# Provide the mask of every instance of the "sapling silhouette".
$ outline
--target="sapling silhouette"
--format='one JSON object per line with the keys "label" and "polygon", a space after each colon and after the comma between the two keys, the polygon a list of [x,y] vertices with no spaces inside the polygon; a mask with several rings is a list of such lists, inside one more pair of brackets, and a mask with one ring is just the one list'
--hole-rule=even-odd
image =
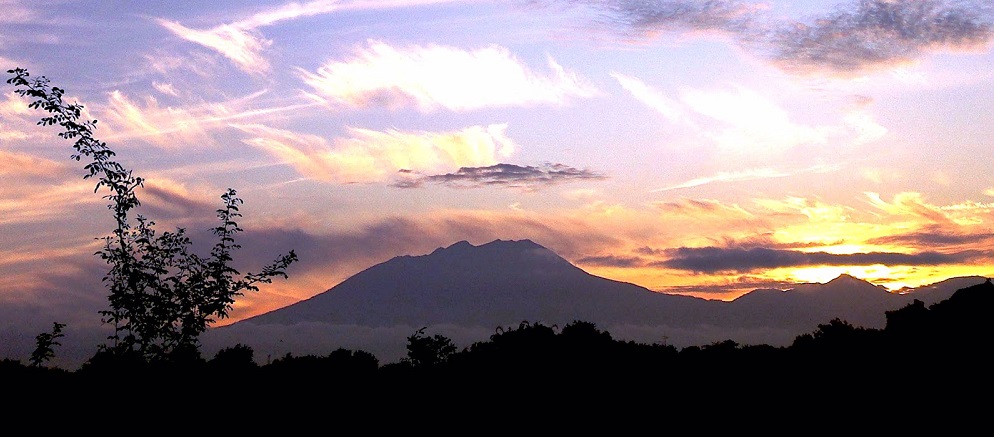
{"label": "sapling silhouette", "polygon": [[36,338],[36,347],[30,358],[30,362],[32,366],[39,367],[54,357],[54,346],[59,346],[62,344],[57,340],[65,335],[61,332],[66,325],[62,323],[54,322],[52,331],[39,334]]}
{"label": "sapling silhouette", "polygon": [[91,161],[84,166],[84,179],[98,178],[94,192],[107,189],[108,208],[113,212],[116,226],[110,235],[101,237],[105,245],[97,254],[111,267],[103,279],[110,290],[108,310],[100,311],[103,321],[114,325],[111,345],[102,345],[101,349],[117,354],[137,354],[147,360],[168,358],[175,353],[199,350],[199,337],[213,322],[227,317],[235,298],[247,291],[258,291],[258,283],[270,283],[277,275],[287,279],[286,269],[298,259],[294,251],[278,257],[260,272],[242,275],[232,266],[234,250],[240,248],[233,237],[243,230],[238,227],[239,207],[243,202],[230,187],[222,196],[223,206],[216,211],[220,224],[211,230],[218,239],[207,258],[190,252],[191,241],[183,228],[157,233],[154,222],[133,211],[141,205],[135,191],[145,182],[112,158],[116,155],[106,144],[93,136],[97,121],[81,120],[83,106],[77,103],[68,104],[63,101],[64,90],[49,85],[49,80],[43,76],[31,79],[27,69],[18,68],[6,71],[13,76],[7,79],[19,96],[33,98],[28,107],[51,113],[36,123],[43,126],[58,125],[65,130],[57,135],[74,141],[72,159],[78,161],[85,157]]}

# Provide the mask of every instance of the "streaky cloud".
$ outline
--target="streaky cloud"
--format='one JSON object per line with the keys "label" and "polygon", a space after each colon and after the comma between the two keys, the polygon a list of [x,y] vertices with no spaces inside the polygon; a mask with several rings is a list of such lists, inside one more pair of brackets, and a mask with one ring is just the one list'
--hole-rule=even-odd
{"label": "streaky cloud", "polygon": [[790,176],[790,173],[767,168],[753,170],[734,172],[720,172],[712,176],[696,178],[680,183],[653,190],[651,192],[659,192],[685,188],[690,188],[717,182],[731,182],[746,181],[762,179],[778,178]]}
{"label": "streaky cloud", "polygon": [[317,0],[303,3],[289,3],[279,7],[260,12],[238,21],[219,25],[208,30],[202,30],[189,28],[177,22],[163,19],[157,19],[158,24],[181,38],[214,50],[228,58],[244,72],[255,75],[262,75],[270,71],[270,65],[263,55],[264,51],[272,45],[272,41],[265,38],[257,28],[274,25],[280,22],[344,11],[390,9],[448,3],[458,0],[399,0],[375,2],[359,1]]}
{"label": "streaky cloud", "polygon": [[266,90],[252,92],[247,95],[216,101],[200,101],[187,105],[175,106],[169,105],[152,95],[130,97],[121,91],[112,91],[103,110],[105,115],[103,128],[110,130],[103,138],[114,141],[140,139],[165,149],[176,149],[193,146],[203,147],[219,145],[213,131],[227,128],[230,122],[263,118],[274,114],[298,111],[319,105],[312,102],[282,106],[258,107],[260,98],[267,94]]}
{"label": "streaky cloud", "polygon": [[669,98],[659,91],[652,88],[639,79],[619,73],[611,73],[611,76],[615,78],[624,89],[630,93],[638,100],[660,113],[669,120],[673,122],[684,120],[686,118],[679,103]]}
{"label": "streaky cloud", "polygon": [[[220,198],[214,203],[206,201],[203,197],[192,193],[181,182],[159,178],[152,180],[146,180],[141,193],[143,197],[142,206],[150,211],[152,215],[161,219],[186,219],[190,217],[205,216],[209,217],[211,213],[215,211],[220,203]],[[203,193],[203,189],[197,191]]]}
{"label": "streaky cloud", "polygon": [[[79,193],[91,193],[93,189],[90,183],[81,179],[50,185],[56,178],[38,179],[37,184],[32,181],[26,181],[22,180],[22,186],[0,186],[0,226],[15,224],[36,224],[65,219],[67,206],[85,206],[101,204],[103,200],[98,196],[81,198]],[[34,189],[23,189],[30,186]],[[69,173],[64,173],[69,177]]]}
{"label": "streaky cloud", "polygon": [[994,240],[994,233],[988,232],[967,233],[946,231],[937,226],[932,226],[920,231],[885,236],[867,240],[871,244],[899,244],[910,245],[916,247],[943,247],[975,244],[987,241]]}
{"label": "streaky cloud", "polygon": [[808,252],[763,248],[682,247],[668,250],[669,259],[659,262],[657,266],[700,273],[749,272],[758,270],[791,267],[816,266],[871,265],[880,264],[887,265],[932,266],[964,263],[991,256],[989,251],[971,250],[949,253],[930,251],[915,253],[874,252],[846,254],[836,254],[824,252]]}
{"label": "streaky cloud", "polygon": [[932,223],[947,224],[952,224],[953,221],[948,212],[944,211],[942,207],[930,204],[925,200],[921,193],[913,192],[902,192],[894,195],[892,202],[888,202],[882,199],[878,193],[870,192],[864,193],[871,205],[889,214],[897,216],[902,216],[919,217],[927,220]]}
{"label": "streaky cloud", "polygon": [[439,132],[413,132],[393,130],[377,131],[367,129],[349,128],[349,137],[336,138],[332,143],[320,136],[298,133],[257,124],[231,125],[252,136],[242,141],[269,153],[295,168],[301,175],[316,180],[335,183],[371,183],[389,181],[393,175],[423,174],[456,168],[492,165],[512,154],[518,146],[505,133],[507,125],[472,126],[457,131]]}
{"label": "streaky cloud", "polygon": [[63,178],[72,173],[66,164],[24,153],[13,151],[0,150],[0,176],[13,180],[14,178],[21,179],[28,178],[46,180],[54,180],[58,178]]}
{"label": "streaky cloud", "polygon": [[253,28],[272,25],[284,21],[344,11],[381,10],[449,3],[455,2],[460,0],[405,0],[365,1],[315,0],[302,3],[292,2],[276,8],[260,12],[236,23],[239,27],[248,28]]}
{"label": "streaky cloud", "polygon": [[266,39],[256,30],[249,28],[242,28],[232,25],[223,25],[207,30],[200,30],[189,28],[177,22],[159,19],[157,23],[181,38],[214,50],[231,60],[239,69],[254,75],[263,75],[270,70],[269,62],[263,57],[262,52],[272,45],[272,41]]}
{"label": "streaky cloud", "polygon": [[603,267],[613,267],[630,268],[641,267],[647,264],[647,261],[639,257],[627,256],[606,255],[602,256],[591,256],[580,258],[576,262],[581,265],[589,265]]}
{"label": "streaky cloud", "polygon": [[838,166],[822,165],[819,165],[795,171],[783,171],[770,168],[766,168],[732,172],[720,172],[712,176],[696,178],[680,183],[657,189],[651,190],[651,192],[660,192],[686,188],[690,188],[718,182],[737,182],[787,177],[807,173],[825,173],[838,170]]}

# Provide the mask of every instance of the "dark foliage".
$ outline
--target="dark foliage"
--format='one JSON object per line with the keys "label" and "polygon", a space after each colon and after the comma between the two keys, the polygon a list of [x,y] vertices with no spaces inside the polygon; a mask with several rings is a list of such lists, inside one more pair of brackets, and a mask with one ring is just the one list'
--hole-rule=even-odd
{"label": "dark foliage", "polygon": [[[616,340],[592,323],[577,320],[561,328],[524,321],[516,327],[498,327],[490,338],[453,352],[449,339],[419,330],[409,337],[412,355],[429,357],[382,364],[366,351],[338,349],[326,355],[289,355],[258,365],[249,346],[237,345],[223,349],[207,361],[194,352],[151,362],[139,356],[99,351],[77,372],[25,365],[13,360],[0,361],[0,383],[18,382],[19,390],[7,390],[10,397],[41,402],[54,398],[82,401],[112,386],[127,386],[126,399],[116,407],[147,411],[151,406],[183,415],[183,407],[168,400],[174,397],[224,393],[217,410],[234,414],[241,400],[257,400],[268,405],[267,418],[308,413],[311,420],[333,411],[339,417],[349,419],[384,413],[391,423],[413,425],[449,412],[458,412],[464,420],[509,419],[492,421],[491,426],[514,433],[515,425],[537,420],[551,431],[586,431],[585,423],[610,417],[630,419],[611,426],[632,426],[634,418],[664,416],[673,423],[692,422],[710,431],[750,428],[767,430],[769,417],[810,421],[822,429],[839,429],[843,423],[887,423],[888,429],[910,420],[892,424],[885,418],[927,405],[930,417],[970,419],[962,413],[976,407],[975,394],[985,395],[992,388],[990,372],[991,327],[987,321],[994,293],[991,283],[959,290],[949,299],[925,308],[919,301],[888,314],[885,329],[864,329],[839,319],[830,320],[811,333],[799,335],[790,347],[739,344],[731,340],[680,349],[667,345]],[[557,411],[568,411],[569,419],[560,424]],[[724,420],[712,423],[706,418],[720,413]]]}
{"label": "dark foliage", "polygon": [[487,341],[478,342],[460,350],[444,335],[426,335],[423,327],[409,337],[409,356],[397,363],[381,364],[375,356],[362,350],[337,349],[325,356],[288,354],[263,365],[256,362],[252,348],[241,344],[222,349],[210,360],[203,359],[196,348],[177,351],[156,361],[145,360],[139,353],[123,354],[100,350],[75,373],[24,364],[9,359],[0,362],[0,374],[68,374],[77,379],[115,377],[148,373],[186,375],[215,372],[242,375],[256,382],[284,383],[291,381],[314,385],[362,381],[372,384],[380,377],[393,381],[430,375],[434,382],[451,380],[463,385],[503,386],[510,383],[586,385],[608,382],[657,381],[671,387],[701,387],[717,381],[724,385],[751,378],[777,379],[787,385],[791,380],[885,382],[915,375],[955,378],[970,377],[966,371],[980,371],[990,364],[992,326],[986,321],[994,296],[994,286],[989,283],[958,290],[951,298],[926,308],[919,300],[888,314],[885,329],[865,329],[836,318],[820,325],[815,332],[799,335],[791,346],[741,345],[731,340],[678,349],[671,345],[649,344],[618,340],[588,321],[574,321],[561,328],[540,323],[521,322],[517,327],[498,327]]}

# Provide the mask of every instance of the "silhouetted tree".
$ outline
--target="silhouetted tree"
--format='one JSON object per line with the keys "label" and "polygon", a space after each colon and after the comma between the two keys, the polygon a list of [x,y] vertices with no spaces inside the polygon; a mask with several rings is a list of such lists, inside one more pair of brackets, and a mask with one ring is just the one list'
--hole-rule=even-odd
{"label": "silhouetted tree", "polygon": [[279,257],[260,272],[241,275],[231,264],[233,251],[240,248],[233,237],[241,230],[236,221],[242,201],[230,187],[221,197],[224,206],[216,211],[220,224],[211,230],[218,239],[207,258],[190,253],[191,241],[183,229],[158,233],[154,227],[155,223],[139,214],[132,219],[133,210],[141,205],[135,192],[145,181],[112,159],[116,154],[104,143],[93,136],[97,121],[81,120],[83,106],[77,103],[68,104],[63,101],[63,89],[50,86],[45,76],[30,80],[27,70],[18,68],[7,71],[13,75],[6,82],[15,86],[16,94],[34,99],[29,104],[30,108],[43,110],[51,114],[40,119],[39,126],[60,125],[64,130],[59,137],[75,140],[73,159],[79,161],[83,156],[91,160],[84,167],[84,179],[98,178],[95,191],[105,188],[111,193],[105,196],[117,224],[111,234],[102,238],[104,246],[97,254],[111,267],[103,279],[110,290],[109,301],[110,309],[100,312],[105,322],[115,325],[111,349],[120,353],[135,351],[146,359],[183,355],[199,348],[199,337],[214,321],[227,317],[235,298],[247,291],[257,291],[259,283],[270,283],[275,276],[287,277],[286,270],[297,258],[293,251]]}
{"label": "silhouetted tree", "polygon": [[562,349],[557,339],[557,334],[553,328],[544,324],[523,321],[516,327],[497,327],[488,341],[474,343],[453,360],[465,368],[473,368],[472,372],[501,376],[492,381],[498,385],[500,380],[517,379],[528,377],[542,378],[556,367],[556,361],[562,357]]}
{"label": "silhouetted tree", "polygon": [[329,354],[327,358],[329,366],[332,370],[343,374],[355,376],[361,374],[365,375],[370,374],[379,368],[379,360],[372,354],[366,351],[360,350],[351,350],[343,348],[339,348]]}
{"label": "silhouetted tree", "polygon": [[254,350],[249,346],[240,343],[233,346],[220,349],[208,363],[213,368],[229,372],[242,372],[257,369],[258,365],[254,359]]}
{"label": "silhouetted tree", "polygon": [[65,335],[61,331],[67,325],[55,321],[51,332],[39,334],[36,338],[36,347],[32,353],[30,359],[31,366],[40,367],[54,356],[54,352],[53,347],[62,345],[57,340]]}
{"label": "silhouetted tree", "polygon": [[597,328],[596,324],[591,322],[576,320],[565,325],[558,336],[571,342],[582,343],[589,347],[598,344],[611,344],[613,340],[610,334]]}
{"label": "silhouetted tree", "polygon": [[407,338],[408,342],[407,347],[407,354],[405,361],[416,367],[420,367],[433,366],[447,362],[452,355],[457,352],[457,348],[450,339],[439,334],[432,336],[427,336],[424,332],[427,327],[423,327]]}
{"label": "silhouetted tree", "polygon": [[96,353],[86,360],[77,372],[81,377],[90,378],[125,377],[145,372],[149,369],[150,365],[148,360],[135,350],[129,350],[105,348],[99,348]]}
{"label": "silhouetted tree", "polygon": [[879,339],[880,331],[861,327],[857,327],[844,320],[835,318],[826,324],[819,324],[817,330],[811,334],[804,334],[795,338],[792,347],[803,348],[815,345],[819,351],[824,353],[863,352],[874,349]]}

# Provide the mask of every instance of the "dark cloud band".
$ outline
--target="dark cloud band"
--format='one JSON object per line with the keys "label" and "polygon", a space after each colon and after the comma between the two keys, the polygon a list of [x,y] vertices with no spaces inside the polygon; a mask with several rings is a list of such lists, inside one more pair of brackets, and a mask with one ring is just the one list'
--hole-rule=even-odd
{"label": "dark cloud band", "polygon": [[794,21],[777,21],[761,15],[762,10],[754,4],[738,0],[657,0],[653,1],[619,0],[535,0],[532,4],[553,4],[583,7],[596,11],[597,20],[618,30],[621,34],[639,37],[651,37],[663,32],[715,31],[731,35],[744,45],[767,56],[786,70],[797,72],[825,71],[846,74],[918,59],[931,50],[946,48],[969,48],[988,43],[994,38],[994,7],[987,0],[857,0],[838,5],[834,11],[802,22]]}
{"label": "dark cloud band", "polygon": [[994,239],[994,233],[985,233],[965,234],[944,232],[937,230],[925,232],[919,232],[904,234],[881,237],[870,240],[869,243],[874,244],[904,244],[916,246],[937,247],[951,246],[976,243]]}
{"label": "dark cloud band", "polygon": [[404,173],[405,178],[394,183],[394,187],[405,188],[413,188],[421,186],[426,182],[466,187],[499,186],[534,188],[577,180],[594,180],[605,179],[605,176],[586,169],[579,169],[561,164],[547,164],[541,167],[529,166],[522,166],[511,164],[502,163],[491,166],[483,167],[463,167],[454,173],[416,177],[412,177],[410,172]]}
{"label": "dark cloud band", "polygon": [[778,30],[772,40],[776,52],[773,56],[790,68],[816,68],[844,72],[857,71],[870,66],[884,65],[918,58],[925,50],[942,47],[969,47],[990,42],[994,28],[989,11],[976,1],[917,0],[911,1],[861,0],[851,10],[840,8],[833,13],[815,20],[811,25],[797,24]]}
{"label": "dark cloud band", "polygon": [[727,248],[711,247],[693,248],[683,247],[667,251],[670,259],[657,263],[663,267],[705,273],[736,272],[746,272],[764,269],[827,265],[837,266],[848,265],[941,265],[962,263],[989,256],[986,252],[972,250],[947,254],[931,251],[912,254],[885,252],[857,253],[853,254],[834,254],[823,252],[807,252],[762,248]]}
{"label": "dark cloud band", "polygon": [[653,33],[660,30],[720,30],[738,33],[748,31],[753,10],[740,2],[732,0],[684,1],[646,1],[625,0],[617,1],[597,2],[613,13],[614,21],[627,26],[641,33]]}
{"label": "dark cloud band", "polygon": [[634,268],[643,266],[647,263],[643,258],[637,257],[609,256],[591,256],[582,258],[576,261],[581,265],[586,265],[606,267]]}

